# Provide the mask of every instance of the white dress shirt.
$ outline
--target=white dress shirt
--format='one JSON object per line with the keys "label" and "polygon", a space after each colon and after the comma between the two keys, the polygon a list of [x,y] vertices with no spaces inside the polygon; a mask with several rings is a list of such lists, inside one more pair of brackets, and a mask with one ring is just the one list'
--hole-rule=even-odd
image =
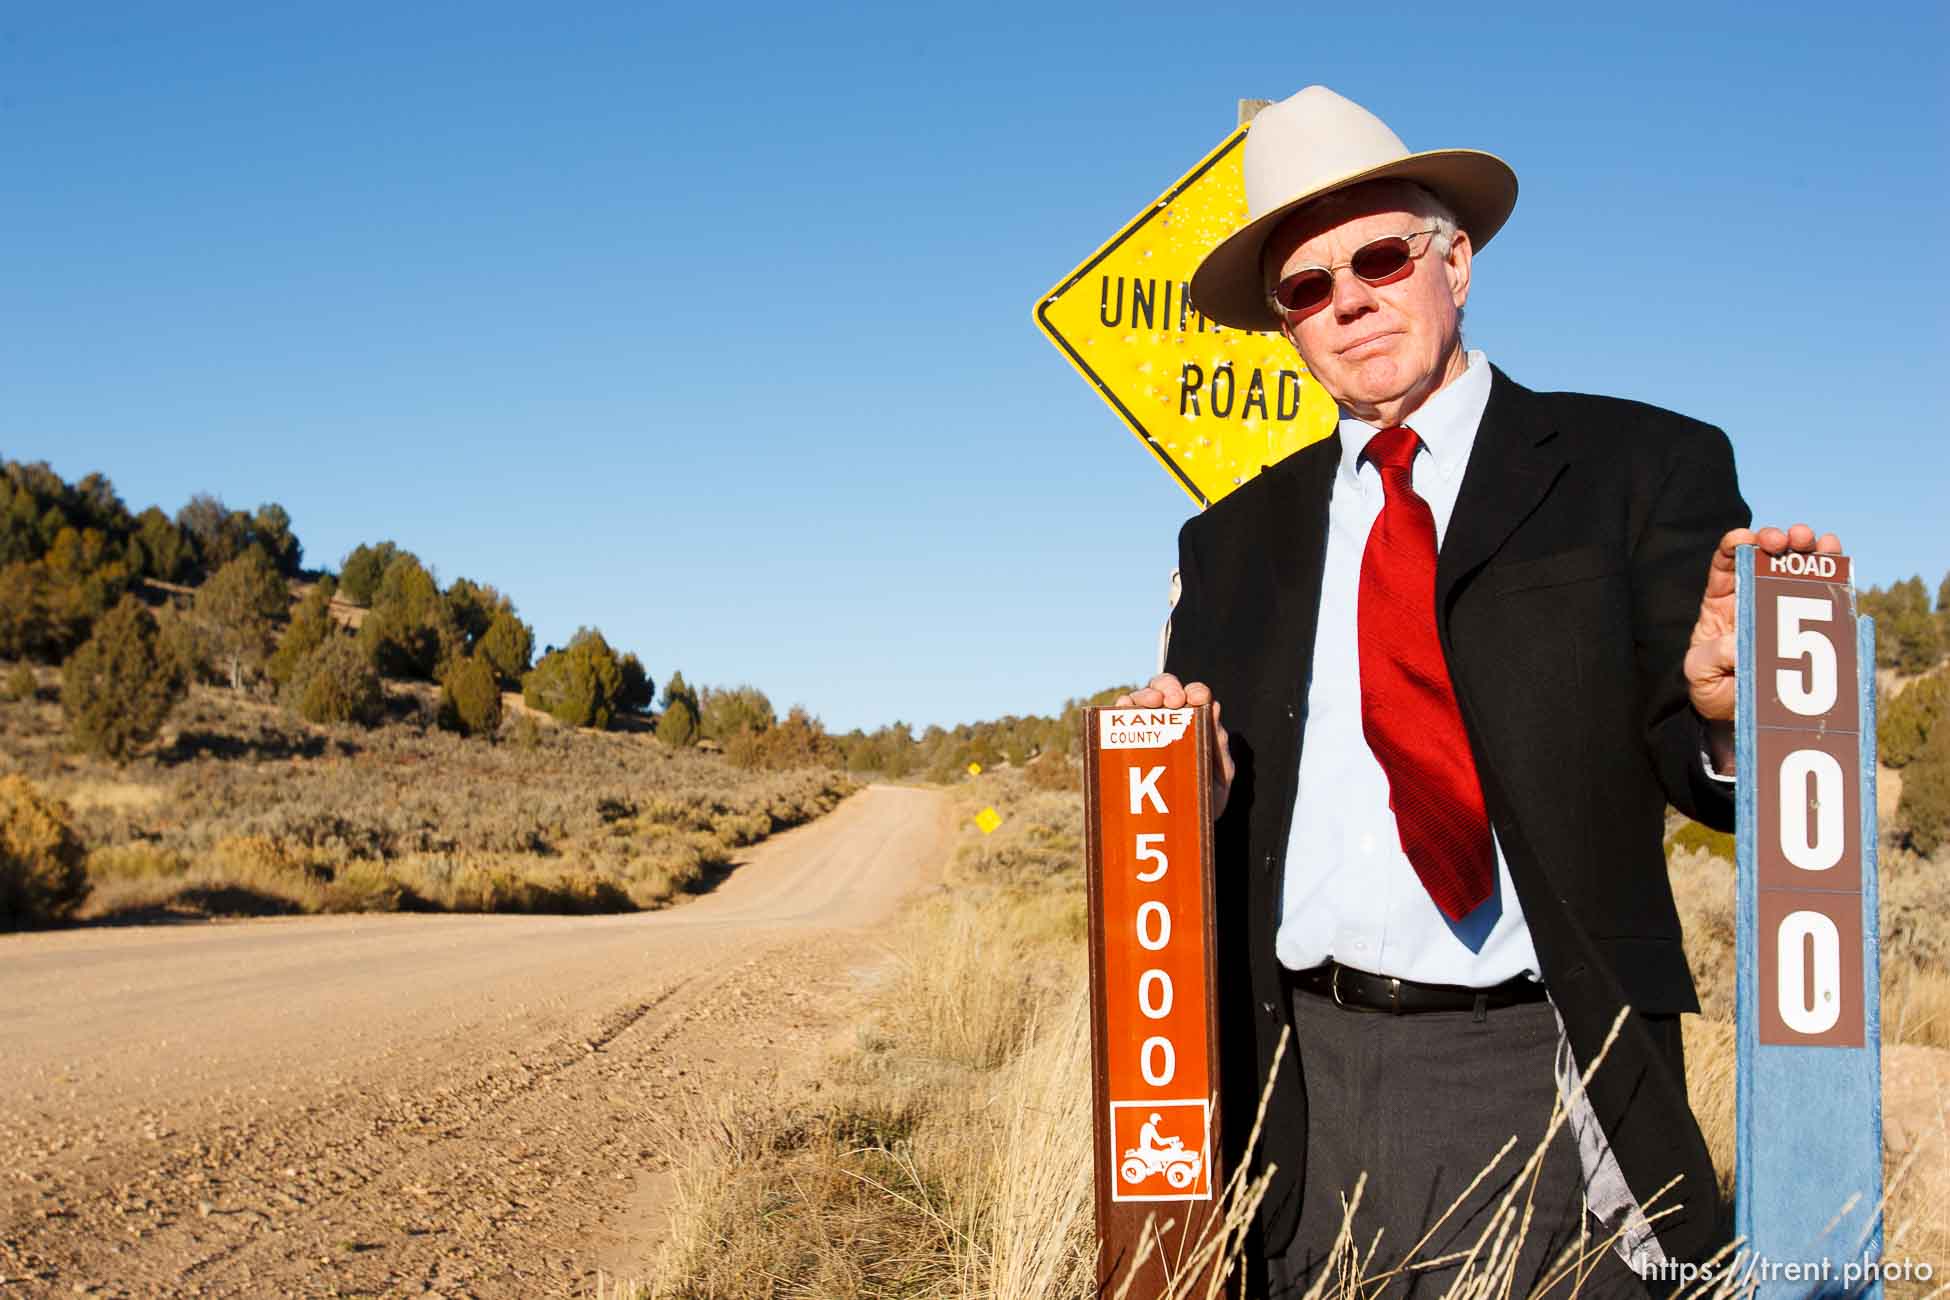
{"label": "white dress shirt", "polygon": [[[1430,983],[1486,987],[1519,975],[1539,978],[1539,965],[1500,844],[1495,845],[1496,879],[1491,898],[1453,923],[1436,907],[1403,851],[1385,774],[1366,741],[1362,727],[1357,616],[1360,567],[1370,532],[1385,502],[1378,471],[1360,457],[1377,428],[1343,414],[1339,424],[1341,456],[1330,494],[1327,543],[1295,809],[1289,839],[1276,952],[1283,965],[1300,970],[1332,959],[1363,970]],[[1491,371],[1482,351],[1469,351],[1465,373],[1433,396],[1406,421],[1423,442],[1413,465],[1413,487],[1432,510],[1440,548],[1490,392]]]}

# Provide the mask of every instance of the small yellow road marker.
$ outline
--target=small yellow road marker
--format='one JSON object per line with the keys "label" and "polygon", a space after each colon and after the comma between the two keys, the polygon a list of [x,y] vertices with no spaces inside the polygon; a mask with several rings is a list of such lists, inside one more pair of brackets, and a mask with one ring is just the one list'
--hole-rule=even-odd
{"label": "small yellow road marker", "polygon": [[967,766],[967,772],[972,776],[979,776],[983,769],[979,762],[971,761]]}
{"label": "small yellow road marker", "polygon": [[981,810],[974,819],[977,825],[986,836],[996,830],[1002,822],[1002,816],[990,805]]}

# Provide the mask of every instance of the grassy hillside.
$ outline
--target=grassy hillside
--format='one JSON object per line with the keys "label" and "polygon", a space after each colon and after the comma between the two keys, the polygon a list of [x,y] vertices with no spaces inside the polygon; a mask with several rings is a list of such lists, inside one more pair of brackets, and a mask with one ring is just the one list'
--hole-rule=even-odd
{"label": "grassy hillside", "polygon": [[832,771],[763,772],[741,769],[712,754],[662,745],[645,731],[603,732],[560,726],[511,706],[496,744],[465,739],[435,725],[435,688],[397,680],[386,684],[387,720],[374,728],[311,725],[270,701],[223,687],[195,685],[154,744],[124,767],[78,754],[66,741],[56,670],[40,668],[31,696],[0,705],[0,775],[19,773],[63,804],[84,852],[91,891],[76,916],[83,919],[381,909],[614,911],[666,905],[726,867],[740,847],[828,810],[855,786]]}

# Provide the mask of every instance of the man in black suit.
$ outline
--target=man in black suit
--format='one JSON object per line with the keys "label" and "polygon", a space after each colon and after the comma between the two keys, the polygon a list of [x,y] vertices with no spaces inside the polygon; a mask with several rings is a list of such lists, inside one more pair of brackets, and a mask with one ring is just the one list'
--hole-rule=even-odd
{"label": "man in black suit", "polygon": [[[1471,1252],[1480,1275],[1500,1215],[1533,1215],[1520,1248],[1501,1252],[1520,1296],[1556,1278],[1555,1294],[1645,1295],[1667,1265],[1707,1257],[1726,1239],[1713,1170],[1687,1101],[1678,1014],[1698,1010],[1661,848],[1666,805],[1722,829],[1732,824],[1733,548],[1840,550],[1808,528],[1748,530],[1727,438],[1713,427],[1638,402],[1523,389],[1460,341],[1474,253],[1500,228],[1516,199],[1515,174],[1491,155],[1459,150],[1411,154],[1377,118],[1322,87],[1265,109],[1246,140],[1247,223],[1208,257],[1191,284],[1194,303],[1224,326],[1282,330],[1341,410],[1336,434],[1283,460],[1188,522],[1180,535],[1180,585],[1163,672],[1119,703],[1150,707],[1211,703],[1220,744],[1215,796],[1222,1055],[1229,1116],[1249,1115],[1269,1075],[1273,1094],[1255,1165],[1275,1167],[1249,1254],[1251,1293],[1295,1297],[1331,1266],[1346,1196],[1364,1171],[1369,1179],[1349,1227],[1372,1278],[1397,1262]],[[1439,1294],[1461,1263],[1397,1274],[1393,1293]],[[1522,1170],[1560,1102],[1570,1123]],[[1485,1180],[1471,1181],[1513,1135],[1519,1144]]]}

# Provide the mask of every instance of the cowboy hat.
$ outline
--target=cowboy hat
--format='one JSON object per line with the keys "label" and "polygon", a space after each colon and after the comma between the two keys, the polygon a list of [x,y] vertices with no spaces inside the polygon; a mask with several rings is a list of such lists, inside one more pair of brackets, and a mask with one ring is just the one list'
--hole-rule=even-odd
{"label": "cowboy hat", "polygon": [[1475,249],[1483,248],[1509,217],[1517,196],[1517,179],[1505,161],[1487,152],[1460,149],[1410,153],[1399,137],[1374,114],[1323,86],[1314,85],[1262,110],[1253,120],[1244,144],[1243,173],[1247,207],[1247,223],[1219,244],[1199,265],[1190,284],[1191,301],[1203,315],[1225,326],[1254,331],[1277,331],[1282,323],[1269,302],[1261,267],[1261,253],[1280,221],[1306,203],[1359,183],[1391,179],[1412,181],[1427,187],[1451,208]]}

